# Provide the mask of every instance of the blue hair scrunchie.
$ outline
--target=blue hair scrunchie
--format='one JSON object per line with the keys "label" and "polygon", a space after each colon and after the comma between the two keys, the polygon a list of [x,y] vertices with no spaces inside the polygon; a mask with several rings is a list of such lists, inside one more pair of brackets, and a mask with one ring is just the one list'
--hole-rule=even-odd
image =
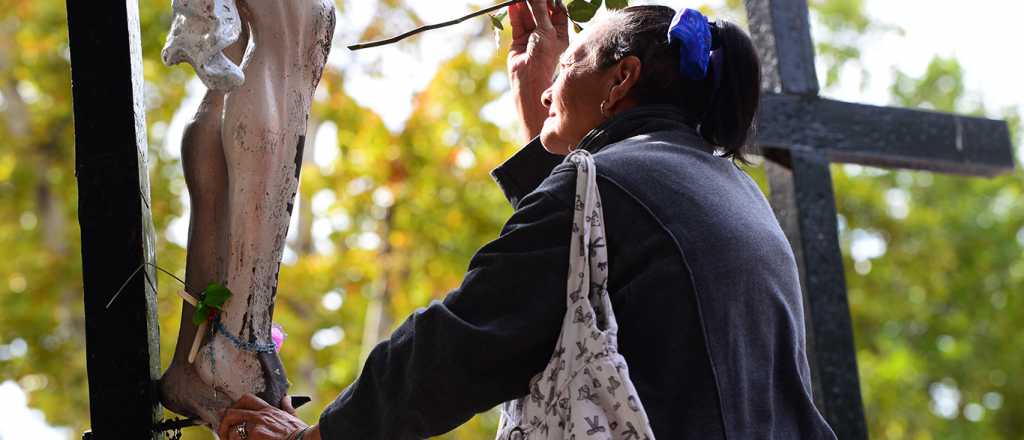
{"label": "blue hair scrunchie", "polygon": [[711,55],[712,35],[707,18],[697,10],[686,8],[676,12],[668,31],[669,42],[680,41],[680,71],[685,78],[692,80],[704,80],[707,76],[708,66]]}

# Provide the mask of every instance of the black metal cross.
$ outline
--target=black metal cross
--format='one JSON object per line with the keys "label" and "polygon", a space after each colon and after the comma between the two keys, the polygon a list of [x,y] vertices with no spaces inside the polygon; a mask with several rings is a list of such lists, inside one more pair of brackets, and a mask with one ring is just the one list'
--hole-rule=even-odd
{"label": "black metal cross", "polygon": [[829,162],[855,163],[890,168],[906,168],[969,175],[990,176],[1011,171],[1014,166],[1012,146],[1006,122],[927,111],[856,104],[820,98],[806,0],[745,0],[750,31],[762,61],[764,95],[756,140],[766,158],[771,204],[791,243],[800,269],[815,401],[841,440],[868,438],[862,403],[844,273],[838,240],[837,219]]}
{"label": "black metal cross", "polygon": [[[107,310],[106,305],[111,296],[142,262],[154,262],[154,235],[148,202],[149,190],[146,157],[147,147],[138,5],[137,0],[117,1],[67,0],[74,105],[76,170],[79,193],[79,214],[85,311],[87,367],[92,432],[83,437],[94,439],[155,439],[154,426],[162,414],[155,382],[160,373],[159,338],[155,294],[142,276],[136,276],[126,285],[118,300]],[[147,277],[155,282],[151,268],[147,267]]]}

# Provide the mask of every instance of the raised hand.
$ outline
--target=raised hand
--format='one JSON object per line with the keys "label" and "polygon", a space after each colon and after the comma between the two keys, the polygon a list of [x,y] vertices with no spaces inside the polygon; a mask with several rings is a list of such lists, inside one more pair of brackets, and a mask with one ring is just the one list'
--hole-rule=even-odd
{"label": "raised hand", "polygon": [[559,58],[569,45],[568,16],[565,6],[558,0],[529,0],[509,6],[509,13],[513,37],[509,52],[507,64],[519,114],[529,139],[539,134],[547,113],[541,102],[541,94],[550,86]]}

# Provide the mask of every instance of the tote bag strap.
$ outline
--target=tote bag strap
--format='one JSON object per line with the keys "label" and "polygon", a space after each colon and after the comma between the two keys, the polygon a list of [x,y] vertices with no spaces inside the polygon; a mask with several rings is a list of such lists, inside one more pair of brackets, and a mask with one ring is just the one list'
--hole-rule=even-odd
{"label": "tote bag strap", "polygon": [[597,331],[613,337],[617,332],[617,323],[613,314],[607,289],[608,273],[608,263],[603,211],[596,179],[597,172],[595,161],[588,150],[579,149],[572,152],[564,159],[576,165],[577,173],[572,236],[570,247],[570,256],[567,304],[568,309],[567,324],[571,321],[581,335]]}

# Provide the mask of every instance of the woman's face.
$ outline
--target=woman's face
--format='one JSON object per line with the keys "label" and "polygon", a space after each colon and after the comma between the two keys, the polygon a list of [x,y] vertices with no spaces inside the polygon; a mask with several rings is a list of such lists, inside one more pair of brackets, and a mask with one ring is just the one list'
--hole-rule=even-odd
{"label": "woman's face", "polygon": [[[607,118],[602,114],[601,105],[609,95],[609,91],[612,85],[612,76],[609,71],[601,72],[595,67],[588,54],[589,41],[594,33],[588,32],[562,55],[559,64],[559,72],[552,84],[542,95],[542,103],[549,113],[541,131],[540,139],[545,149],[553,154],[566,155],[590,131]],[[605,114],[611,115],[611,109],[606,107]]]}

